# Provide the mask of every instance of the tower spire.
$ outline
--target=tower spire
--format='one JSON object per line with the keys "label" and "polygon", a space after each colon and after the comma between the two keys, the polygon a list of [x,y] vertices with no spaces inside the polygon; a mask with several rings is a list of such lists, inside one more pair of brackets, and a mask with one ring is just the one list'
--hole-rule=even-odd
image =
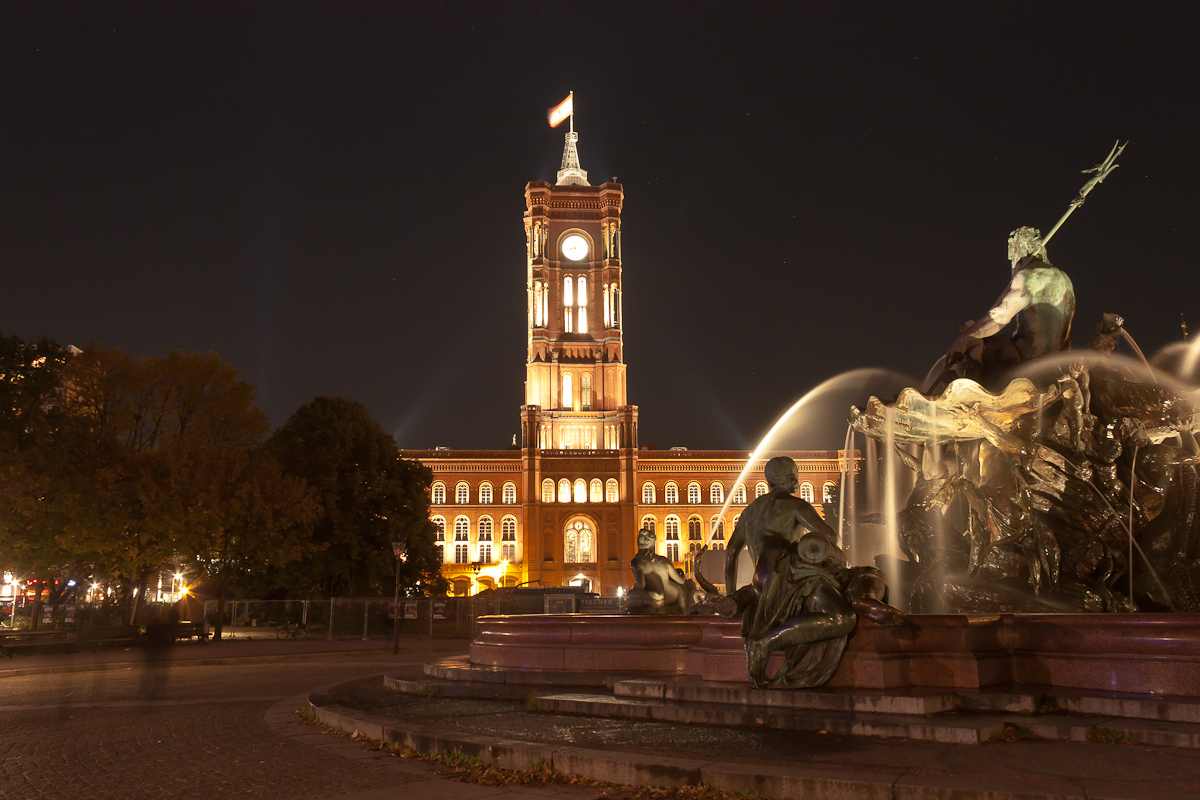
{"label": "tower spire", "polygon": [[579,135],[574,131],[573,120],[574,115],[573,106],[573,90],[570,95],[572,99],[570,118],[570,129],[565,136],[565,144],[562,162],[562,168],[558,171],[556,185],[578,185],[589,186],[587,179],[587,172],[580,167],[576,144]]}

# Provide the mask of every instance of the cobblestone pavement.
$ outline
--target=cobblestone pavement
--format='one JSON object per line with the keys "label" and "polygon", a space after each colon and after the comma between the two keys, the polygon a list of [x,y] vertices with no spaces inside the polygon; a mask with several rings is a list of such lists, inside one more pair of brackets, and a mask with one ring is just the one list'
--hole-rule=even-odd
{"label": "cobblestone pavement", "polygon": [[[11,677],[0,681],[0,798],[26,800],[68,798],[260,798],[339,798],[370,800],[515,796],[511,791],[468,785],[441,778],[429,766],[371,752],[361,745],[305,725],[294,714],[304,692],[397,668],[397,658],[372,654],[368,656],[329,655],[308,660],[202,666],[167,662],[111,671]],[[402,654],[398,659],[417,664],[429,654]],[[533,795],[564,796],[563,791],[533,791]]]}

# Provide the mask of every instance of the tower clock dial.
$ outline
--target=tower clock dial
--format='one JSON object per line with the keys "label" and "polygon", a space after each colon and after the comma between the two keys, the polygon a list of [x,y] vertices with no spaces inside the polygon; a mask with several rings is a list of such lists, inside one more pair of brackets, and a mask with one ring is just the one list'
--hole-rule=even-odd
{"label": "tower clock dial", "polygon": [[588,241],[582,236],[577,234],[568,235],[562,242],[561,247],[561,252],[564,257],[573,261],[579,261],[583,259],[588,255],[589,249]]}

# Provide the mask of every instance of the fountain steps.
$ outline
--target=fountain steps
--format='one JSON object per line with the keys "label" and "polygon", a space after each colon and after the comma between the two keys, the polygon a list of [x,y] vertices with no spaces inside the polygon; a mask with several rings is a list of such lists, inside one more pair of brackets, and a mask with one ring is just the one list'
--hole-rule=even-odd
{"label": "fountain steps", "polygon": [[386,686],[407,693],[480,699],[522,700],[538,711],[689,724],[731,725],[874,737],[896,737],[943,743],[974,744],[1008,738],[1036,738],[1069,741],[1113,742],[1200,749],[1200,699],[1079,690],[1016,684],[969,691],[914,687],[886,690],[833,688],[828,687],[799,690],[760,690],[743,683],[703,681],[682,676],[609,676],[538,670],[507,670],[473,665],[460,656],[425,665],[426,680],[385,679]]}

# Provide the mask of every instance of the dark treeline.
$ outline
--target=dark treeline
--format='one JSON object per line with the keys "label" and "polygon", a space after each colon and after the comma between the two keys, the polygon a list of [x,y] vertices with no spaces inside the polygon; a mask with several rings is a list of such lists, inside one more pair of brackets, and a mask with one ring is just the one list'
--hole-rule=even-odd
{"label": "dark treeline", "polygon": [[277,597],[391,594],[394,575],[393,539],[405,539],[409,556],[402,566],[401,585],[410,592],[442,589],[429,514],[429,469],[398,457],[395,442],[358,402],[321,396],[302,407],[274,435],[250,388],[218,354],[171,351],[159,357],[138,357],[93,344],[79,352],[44,337],[30,341],[0,335],[0,570],[53,588],[50,602],[69,601],[67,584],[112,586],[124,620],[132,622],[151,579],[166,569],[182,572],[198,593],[218,600],[235,591],[242,596]]}

